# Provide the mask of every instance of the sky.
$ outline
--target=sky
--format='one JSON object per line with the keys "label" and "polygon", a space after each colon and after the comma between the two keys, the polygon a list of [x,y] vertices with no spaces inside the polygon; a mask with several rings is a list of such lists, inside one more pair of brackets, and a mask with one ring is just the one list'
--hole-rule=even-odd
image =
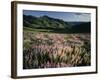
{"label": "sky", "polygon": [[90,22],[91,20],[91,14],[89,13],[83,13],[69,12],[61,12],[47,11],[41,11],[27,10],[23,10],[23,14],[26,15],[31,15],[36,17],[47,16],[54,18],[61,19],[68,22]]}

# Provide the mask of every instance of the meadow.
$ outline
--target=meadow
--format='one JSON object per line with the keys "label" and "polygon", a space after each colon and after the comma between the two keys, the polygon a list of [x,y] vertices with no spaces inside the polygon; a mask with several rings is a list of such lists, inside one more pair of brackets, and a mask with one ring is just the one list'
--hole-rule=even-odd
{"label": "meadow", "polygon": [[86,66],[90,66],[91,64],[91,48],[90,33],[57,33],[50,31],[52,30],[38,29],[33,29],[25,27],[24,26],[23,37],[23,69],[27,69],[42,68],[51,68],[68,67],[73,67]]}

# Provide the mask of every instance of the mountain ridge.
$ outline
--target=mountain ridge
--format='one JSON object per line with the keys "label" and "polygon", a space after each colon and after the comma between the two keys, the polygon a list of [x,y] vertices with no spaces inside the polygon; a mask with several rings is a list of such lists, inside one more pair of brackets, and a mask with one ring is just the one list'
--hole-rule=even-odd
{"label": "mountain ridge", "polygon": [[23,15],[23,26],[26,27],[34,28],[39,29],[51,29],[55,31],[56,30],[57,31],[58,29],[58,31],[62,30],[66,32],[81,32],[79,33],[84,32],[82,33],[86,32],[84,33],[89,33],[91,28],[90,29],[90,25],[91,27],[90,22],[68,22],[61,19],[58,19],[50,17],[46,15],[38,17],[37,17],[30,15]]}

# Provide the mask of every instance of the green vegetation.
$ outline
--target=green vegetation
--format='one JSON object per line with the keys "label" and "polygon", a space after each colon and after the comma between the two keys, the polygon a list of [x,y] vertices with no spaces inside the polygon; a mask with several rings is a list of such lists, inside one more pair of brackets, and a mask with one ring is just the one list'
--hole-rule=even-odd
{"label": "green vegetation", "polygon": [[[39,17],[29,16],[23,15],[23,18],[24,22],[23,23],[24,27],[26,27],[36,29],[43,29],[49,31],[49,30],[53,32],[60,33],[90,33],[90,22],[66,22],[62,20],[53,18],[46,16]],[[76,24],[75,23],[79,25],[72,25],[72,23]]]}

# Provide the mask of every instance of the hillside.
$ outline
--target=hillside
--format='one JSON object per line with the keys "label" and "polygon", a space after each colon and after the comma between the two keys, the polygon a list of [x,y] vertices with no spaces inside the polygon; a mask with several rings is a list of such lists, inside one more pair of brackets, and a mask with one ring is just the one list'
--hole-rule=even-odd
{"label": "hillside", "polygon": [[64,21],[60,19],[51,18],[51,17],[44,15],[46,16],[37,17],[29,15],[23,15],[23,21],[24,19],[23,24],[23,26],[26,27],[34,29],[45,29],[53,31],[51,32],[56,32],[71,33],[89,33],[90,31],[90,22],[70,22]]}

